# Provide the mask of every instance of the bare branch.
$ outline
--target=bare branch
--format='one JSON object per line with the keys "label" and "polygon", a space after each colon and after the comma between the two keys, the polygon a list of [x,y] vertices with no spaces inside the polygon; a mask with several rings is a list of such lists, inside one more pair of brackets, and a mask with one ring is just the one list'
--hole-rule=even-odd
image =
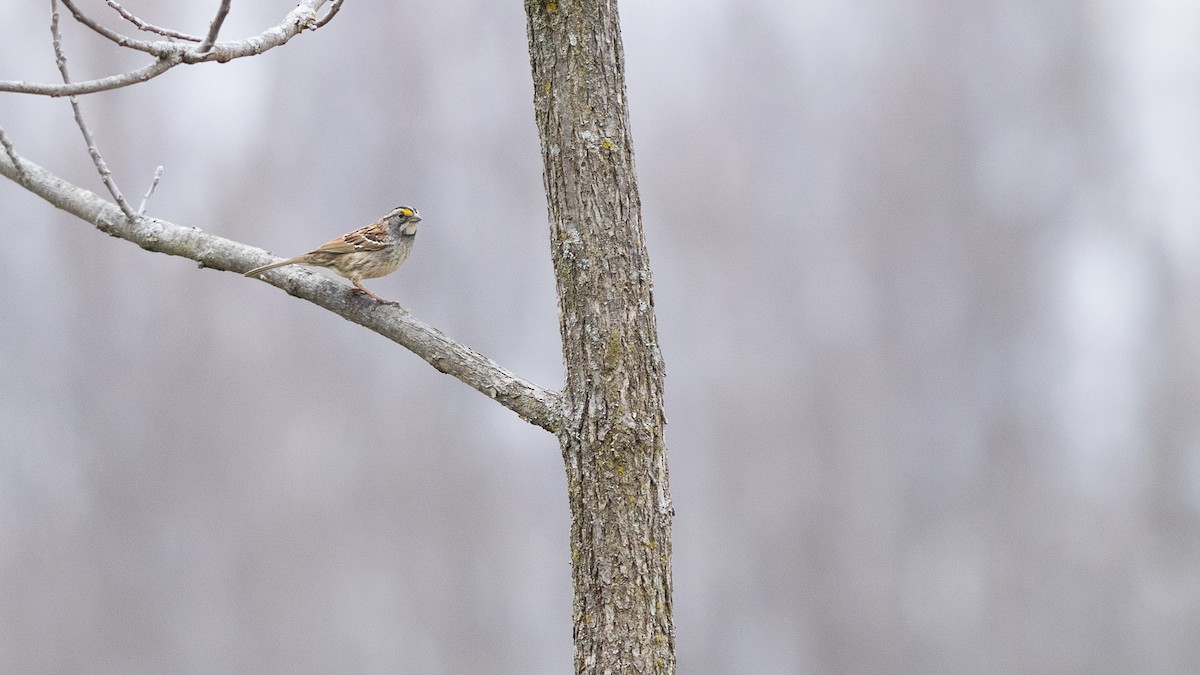
{"label": "bare branch", "polygon": [[[109,169],[100,152],[93,136],[83,117],[80,105],[76,97],[70,96],[69,100],[74,113],[74,117],[87,145],[88,151],[98,171],[103,182],[116,201],[122,211],[128,218],[133,219],[137,217],[123,196],[115,182]],[[59,14],[56,0],[51,0],[52,15],[51,22],[52,43],[56,58],[56,63],[65,84],[69,84],[70,80],[65,53],[62,48],[61,34],[58,27],[59,21]]]}
{"label": "bare branch", "polygon": [[124,73],[98,79],[68,84],[54,84],[17,81],[0,81],[0,92],[23,93],[56,97],[80,95],[112,90],[153,79],[182,62],[182,54],[173,54],[158,59],[138,69]]}
{"label": "bare branch", "polygon": [[331,21],[334,16],[338,13],[341,7],[343,0],[333,0],[332,4],[327,14],[314,25],[314,29],[322,27]]}
{"label": "bare branch", "polygon": [[0,127],[0,143],[3,147],[7,156],[17,169],[16,175],[14,179],[20,184],[25,185],[26,176],[24,172],[20,167],[18,160],[18,156],[12,143],[2,127]]}
{"label": "bare branch", "polygon": [[0,92],[24,93],[56,97],[87,94],[115,89],[151,79],[181,63],[224,62],[237,58],[257,55],[285,44],[304,30],[316,28],[317,11],[330,0],[303,0],[275,26],[244,40],[214,44],[205,52],[198,51],[199,45],[192,46],[170,41],[145,42],[126,37],[111,31],[108,39],[129,41],[129,47],[147,51],[152,48],[158,57],[153,63],[125,73],[72,84],[57,84],[17,81],[0,81]]}
{"label": "bare branch", "polygon": [[204,38],[197,36],[183,33],[170,29],[157,26],[141,19],[127,10],[119,3],[114,0],[104,0],[108,5],[120,14],[120,15],[142,31],[155,33],[166,37],[200,43]]}
{"label": "bare branch", "polygon": [[195,51],[202,54],[209,52],[215,43],[221,27],[225,20],[230,9],[231,0],[222,0],[221,4],[215,17],[204,40],[197,46]]}
{"label": "bare branch", "polygon": [[138,217],[144,215],[149,201],[156,189],[162,176],[164,168],[163,166],[158,166],[153,176],[153,178],[148,190],[145,194],[142,200],[137,213]]}
{"label": "bare branch", "polygon": [[315,28],[317,12],[328,0],[304,0],[287,14],[279,24],[257,35],[243,40],[214,44],[211,50],[202,53],[195,49],[184,50],[183,63],[196,63],[212,61],[223,62],[242,57],[257,55],[286,43],[304,30]]}
{"label": "bare branch", "polygon": [[69,9],[75,19],[107,39],[120,46],[144,52],[160,57],[172,51],[173,47],[171,43],[145,41],[134,39],[116,32],[102,25],[79,10],[71,0],[61,0],[63,5]]}
{"label": "bare branch", "polygon": [[[393,305],[383,305],[350,291],[345,285],[318,273],[297,269],[270,275],[270,282],[292,295],[309,301],[379,334],[412,351],[443,373],[449,374],[507,407],[529,422],[553,432],[562,426],[561,396],[518,377],[490,359],[455,341],[412,316],[408,311]],[[93,224],[103,232],[132,242],[147,250],[189,258],[208,268],[241,272],[273,259],[266,251],[207,233],[154,218],[128,220],[116,206],[93,193],[65,181],[13,152],[0,153],[0,174],[15,181],[53,205]]]}

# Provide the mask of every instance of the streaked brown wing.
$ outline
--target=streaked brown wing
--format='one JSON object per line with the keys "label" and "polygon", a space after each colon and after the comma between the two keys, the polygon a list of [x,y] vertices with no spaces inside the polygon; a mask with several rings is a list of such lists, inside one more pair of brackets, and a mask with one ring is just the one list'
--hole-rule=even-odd
{"label": "streaked brown wing", "polygon": [[320,252],[338,254],[342,254],[360,251],[374,251],[387,247],[387,230],[378,223],[374,223],[332,240],[324,244],[313,252]]}

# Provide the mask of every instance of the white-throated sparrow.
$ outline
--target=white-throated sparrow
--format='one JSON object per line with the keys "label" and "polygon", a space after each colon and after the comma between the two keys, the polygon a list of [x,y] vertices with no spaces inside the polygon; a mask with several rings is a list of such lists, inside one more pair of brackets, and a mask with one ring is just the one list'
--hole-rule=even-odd
{"label": "white-throated sparrow", "polygon": [[274,268],[296,264],[303,264],[331,268],[343,277],[351,281],[355,288],[382,302],[388,302],[360,284],[362,280],[383,277],[395,271],[405,262],[413,247],[418,223],[421,219],[416,208],[401,206],[395,208],[379,220],[328,242],[311,252],[258,267],[245,272],[243,276],[250,277]]}

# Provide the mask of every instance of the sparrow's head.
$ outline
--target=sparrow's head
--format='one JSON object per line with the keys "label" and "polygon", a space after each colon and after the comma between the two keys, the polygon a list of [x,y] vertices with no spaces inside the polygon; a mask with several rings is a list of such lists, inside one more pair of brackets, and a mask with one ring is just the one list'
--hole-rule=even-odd
{"label": "sparrow's head", "polygon": [[417,229],[417,225],[421,220],[418,210],[414,208],[406,206],[398,206],[389,212],[384,219],[391,227],[397,229],[404,235],[412,236],[416,234]]}

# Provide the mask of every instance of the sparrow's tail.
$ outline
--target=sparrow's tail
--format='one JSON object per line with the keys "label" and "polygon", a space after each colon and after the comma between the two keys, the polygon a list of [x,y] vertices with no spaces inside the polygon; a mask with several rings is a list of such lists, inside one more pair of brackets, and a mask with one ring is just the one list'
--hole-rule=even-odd
{"label": "sparrow's tail", "polygon": [[284,266],[301,263],[304,256],[296,256],[298,257],[289,258],[255,268],[248,271],[243,274],[244,277],[252,277],[271,269]]}

